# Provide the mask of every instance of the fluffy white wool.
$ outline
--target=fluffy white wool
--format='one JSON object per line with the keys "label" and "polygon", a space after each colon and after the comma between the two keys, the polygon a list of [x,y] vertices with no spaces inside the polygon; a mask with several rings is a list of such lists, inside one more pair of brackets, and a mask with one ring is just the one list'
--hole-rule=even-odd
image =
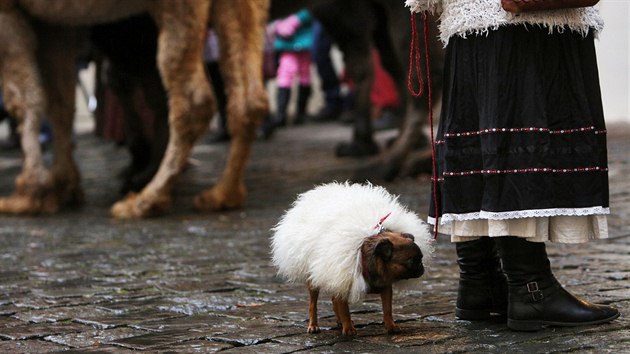
{"label": "fluffy white wool", "polygon": [[518,14],[509,13],[503,10],[500,4],[500,0],[405,0],[405,4],[413,12],[421,12],[427,10],[440,15],[440,38],[445,46],[451,36],[457,35],[465,38],[468,34],[485,34],[492,30],[496,30],[499,26],[512,24],[533,25],[548,28],[550,33],[563,31],[567,28],[586,36],[590,29],[594,29],[597,33],[603,29],[603,20],[598,11],[593,7],[530,12]]}
{"label": "fluffy white wool", "polygon": [[278,269],[278,274],[293,282],[309,282],[322,291],[345,298],[352,303],[360,300],[368,288],[362,274],[360,250],[364,240],[375,233],[375,227],[381,218],[392,212],[383,223],[384,227],[392,231],[409,233],[414,235],[416,243],[424,254],[423,262],[425,266],[432,253],[432,238],[427,226],[413,213],[409,211],[398,202],[396,197],[387,192],[384,188],[367,184],[334,183],[319,186],[300,195],[274,228],[271,242],[273,263]]}

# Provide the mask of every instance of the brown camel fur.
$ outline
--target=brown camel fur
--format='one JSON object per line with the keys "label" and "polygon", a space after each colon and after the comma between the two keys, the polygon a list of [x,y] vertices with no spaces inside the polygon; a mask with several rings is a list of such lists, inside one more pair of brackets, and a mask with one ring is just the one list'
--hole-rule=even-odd
{"label": "brown camel fur", "polygon": [[[119,218],[138,218],[162,213],[170,207],[172,184],[184,166],[195,141],[205,131],[216,106],[202,63],[202,40],[209,22],[214,26],[221,41],[221,62],[229,95],[228,110],[232,140],[227,165],[218,183],[195,198],[195,206],[208,211],[242,206],[246,196],[243,174],[257,126],[269,107],[260,69],[262,64],[263,33],[270,0],[56,0],[0,0],[0,77],[7,108],[19,120],[24,158],[23,170],[16,180],[16,190],[12,196],[0,199],[0,212],[16,214],[55,213],[62,205],[83,203],[83,196],[78,169],[72,157],[71,133],[74,109],[74,90],[75,66],[76,42],[81,26],[107,22],[143,12],[149,12],[159,29],[157,62],[162,80],[168,94],[169,116],[169,140],[165,154],[157,173],[141,193],[129,195],[112,207],[112,214]],[[54,161],[50,169],[44,165],[38,139],[39,123],[44,115],[49,119],[53,129]]]}

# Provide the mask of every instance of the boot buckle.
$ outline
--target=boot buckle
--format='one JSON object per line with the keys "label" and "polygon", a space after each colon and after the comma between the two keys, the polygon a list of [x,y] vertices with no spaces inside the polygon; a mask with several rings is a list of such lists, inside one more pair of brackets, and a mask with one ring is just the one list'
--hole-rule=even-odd
{"label": "boot buckle", "polygon": [[544,297],[543,293],[539,288],[537,282],[531,282],[526,284],[528,292],[531,294],[532,300],[536,302],[542,300]]}

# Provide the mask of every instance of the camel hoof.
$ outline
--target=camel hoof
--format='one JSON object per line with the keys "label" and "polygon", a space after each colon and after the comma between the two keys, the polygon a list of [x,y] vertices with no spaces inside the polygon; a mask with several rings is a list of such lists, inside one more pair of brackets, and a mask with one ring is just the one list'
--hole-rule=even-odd
{"label": "camel hoof", "polygon": [[151,197],[146,193],[130,193],[122,200],[115,203],[111,209],[111,213],[114,218],[121,219],[136,219],[159,215],[167,211],[171,205],[170,197],[166,196],[155,196]]}
{"label": "camel hoof", "polygon": [[48,215],[56,213],[59,208],[59,204],[55,198],[49,197],[44,197],[40,199],[21,195],[14,195],[7,198],[0,198],[0,214],[23,215]]}
{"label": "camel hoof", "polygon": [[244,185],[231,192],[226,192],[226,190],[217,186],[216,186],[209,190],[204,191],[195,197],[193,201],[195,207],[201,211],[215,211],[233,209],[241,208],[244,204],[246,199],[246,190]]}

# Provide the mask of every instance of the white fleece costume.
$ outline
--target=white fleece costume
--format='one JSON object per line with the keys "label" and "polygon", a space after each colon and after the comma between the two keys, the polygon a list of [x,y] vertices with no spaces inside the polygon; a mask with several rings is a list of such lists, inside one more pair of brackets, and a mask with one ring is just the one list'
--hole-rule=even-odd
{"label": "white fleece costume", "polygon": [[365,239],[377,233],[377,225],[382,218],[391,213],[383,222],[383,228],[393,231],[409,233],[415,236],[415,242],[423,253],[424,266],[432,253],[432,239],[427,226],[417,216],[398,203],[397,198],[389,193],[384,188],[367,184],[350,184],[346,182],[325,184],[301,194],[272,230],[274,234],[271,241],[273,262],[278,269],[278,274],[293,282],[310,283],[321,290],[354,302],[360,300],[367,290],[367,285],[362,275],[361,258],[361,247]]}
{"label": "white fleece costume", "polygon": [[457,35],[465,38],[469,34],[484,34],[491,30],[496,30],[499,26],[512,24],[535,25],[548,28],[550,32],[561,32],[567,29],[586,35],[592,27],[596,33],[603,29],[603,20],[598,11],[593,7],[530,12],[518,14],[508,13],[502,9],[500,0],[405,0],[405,5],[409,7],[412,12],[421,12],[426,10],[440,15],[440,38],[446,47],[450,36]]}

